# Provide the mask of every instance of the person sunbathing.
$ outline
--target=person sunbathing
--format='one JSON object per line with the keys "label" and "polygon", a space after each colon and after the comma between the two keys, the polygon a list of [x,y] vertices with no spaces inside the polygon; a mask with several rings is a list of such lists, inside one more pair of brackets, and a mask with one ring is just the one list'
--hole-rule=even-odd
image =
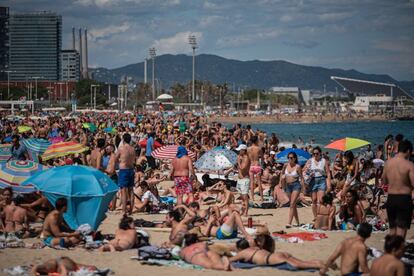
{"label": "person sunbathing", "polygon": [[135,228],[133,218],[128,216],[124,214],[120,221],[119,225],[119,229],[115,233],[115,238],[105,245],[103,245],[100,249],[101,252],[106,252],[111,251],[109,252],[122,251],[127,250],[133,248],[136,244],[136,238],[137,234]]}
{"label": "person sunbathing", "polygon": [[208,249],[207,243],[203,242],[199,242],[196,234],[186,234],[184,237],[185,246],[180,253],[180,257],[185,261],[192,264],[201,266],[207,269],[222,270],[226,271],[231,270],[229,259],[225,256],[221,256],[215,252]]}
{"label": "person sunbathing", "polygon": [[95,271],[98,269],[94,266],[77,263],[68,257],[63,256],[53,259],[51,259],[41,264],[33,266],[30,274],[31,276],[44,275],[50,275],[53,273],[57,273],[61,276],[66,276],[70,274],[70,272],[74,272],[79,270],[85,268],[90,271]]}
{"label": "person sunbathing", "polygon": [[5,226],[4,231],[7,233],[13,233],[19,238],[26,238],[30,236],[27,213],[26,209],[22,208],[21,205],[23,201],[23,196],[18,196],[12,200],[12,203],[8,205],[4,208],[4,216]]}
{"label": "person sunbathing", "polygon": [[280,264],[287,263],[298,269],[319,269],[323,268],[324,264],[321,260],[314,260],[304,261],[294,257],[290,254],[285,252],[275,252],[275,243],[272,237],[268,234],[260,234],[255,237],[253,244],[245,241],[246,240],[241,240],[236,243],[237,248],[239,251],[234,257],[229,258],[230,262],[234,262],[239,261],[246,262],[258,265],[276,265]]}
{"label": "person sunbathing", "polygon": [[335,218],[336,210],[335,206],[332,205],[333,199],[332,195],[331,194],[327,194],[322,197],[322,204],[318,206],[317,212],[317,216],[315,222],[314,228],[316,229],[327,230],[332,230],[335,225]]}
{"label": "person sunbathing", "polygon": [[49,246],[54,246],[59,245],[63,247],[67,247],[72,246],[77,244],[81,241],[79,232],[74,232],[70,233],[61,231],[62,228],[64,228],[63,215],[67,210],[67,198],[58,198],[55,203],[56,210],[52,211],[45,219],[42,230],[41,236],[45,244]]}
{"label": "person sunbathing", "polygon": [[168,213],[166,217],[166,224],[171,227],[171,231],[169,237],[169,242],[165,243],[165,246],[177,246],[175,245],[181,246],[184,239],[184,237],[188,232],[189,229],[188,224],[194,219],[190,212],[188,215],[183,218],[178,210],[173,210]]}
{"label": "person sunbathing", "polygon": [[136,195],[135,194],[136,199],[135,203],[135,207],[138,211],[149,212],[158,210],[160,202],[156,195],[155,195],[150,191],[148,183],[144,180],[139,186],[142,192],[142,196],[140,198]]}
{"label": "person sunbathing", "polygon": [[400,236],[394,235],[387,235],[385,238],[384,248],[385,254],[379,258],[374,261],[371,267],[370,276],[399,276],[405,275],[405,268],[404,263],[399,259],[403,256],[405,249],[404,238]]}
{"label": "person sunbathing", "polygon": [[229,189],[229,187],[223,182],[221,181],[210,187],[210,189],[208,190],[213,191],[218,193],[219,201],[217,204],[217,207],[222,208],[226,207],[229,205],[234,203],[234,195]]}
{"label": "person sunbathing", "polygon": [[34,221],[44,221],[47,215],[51,210],[52,209],[51,205],[45,196],[38,192],[39,197],[34,201],[31,203],[21,204],[21,207],[26,208],[28,213],[29,219],[30,219]]}

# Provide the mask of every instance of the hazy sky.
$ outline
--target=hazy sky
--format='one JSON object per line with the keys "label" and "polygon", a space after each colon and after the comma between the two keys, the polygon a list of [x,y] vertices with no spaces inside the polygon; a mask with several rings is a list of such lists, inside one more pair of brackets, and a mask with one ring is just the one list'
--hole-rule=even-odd
{"label": "hazy sky", "polygon": [[192,54],[187,38],[190,33],[196,35],[199,45],[198,53],[216,54],[228,58],[244,60],[285,60],[300,64],[349,69],[354,69],[367,73],[381,73],[388,74],[399,80],[414,80],[414,0],[256,0],[243,0],[237,1],[221,0],[35,0],[7,0],[0,3],[10,7],[12,12],[51,10],[63,15],[63,47],[68,48],[71,44],[71,27],[87,27],[89,32],[89,63],[91,67],[101,66],[112,68],[142,61],[148,54],[148,48],[155,46],[158,55],[166,53],[177,54]]}

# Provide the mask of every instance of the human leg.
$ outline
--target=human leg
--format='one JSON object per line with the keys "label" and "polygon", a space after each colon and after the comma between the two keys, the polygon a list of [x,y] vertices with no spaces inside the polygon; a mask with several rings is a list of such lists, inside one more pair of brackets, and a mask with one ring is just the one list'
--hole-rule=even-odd
{"label": "human leg", "polygon": [[295,217],[297,224],[299,224],[299,220],[297,210],[297,205],[296,203],[299,196],[299,191],[293,190],[290,196],[290,202],[289,215],[288,224],[291,225],[292,223],[293,217]]}
{"label": "human leg", "polygon": [[315,219],[317,215],[317,192],[313,192],[311,193],[312,203],[312,212],[314,216]]}

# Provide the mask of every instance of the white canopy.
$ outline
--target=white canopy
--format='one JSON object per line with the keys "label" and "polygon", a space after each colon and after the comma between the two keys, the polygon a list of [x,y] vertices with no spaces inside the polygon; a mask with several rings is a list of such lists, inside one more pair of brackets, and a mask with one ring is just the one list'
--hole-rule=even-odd
{"label": "white canopy", "polygon": [[156,98],[158,99],[156,100],[169,100],[173,99],[173,96],[172,96],[168,94],[162,94]]}

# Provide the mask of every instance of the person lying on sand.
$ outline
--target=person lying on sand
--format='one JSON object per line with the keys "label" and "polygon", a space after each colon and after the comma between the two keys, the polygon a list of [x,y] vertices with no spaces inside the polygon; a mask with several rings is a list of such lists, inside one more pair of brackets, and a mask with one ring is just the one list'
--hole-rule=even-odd
{"label": "person lying on sand", "polygon": [[[341,257],[341,265],[340,267],[342,275],[361,275],[369,272],[369,268],[367,262],[367,248],[364,242],[370,237],[372,230],[372,226],[367,223],[361,223],[358,228],[356,237],[346,239],[339,244],[331,255],[326,262],[324,267],[320,271],[320,275],[325,275],[329,268],[335,261],[339,257]],[[360,273],[359,268],[362,268]]]}
{"label": "person lying on sand", "polygon": [[98,269],[94,266],[77,263],[68,257],[64,256],[63,257],[59,257],[55,259],[51,259],[41,264],[33,266],[30,276],[45,275],[50,275],[53,273],[57,273],[61,276],[67,276],[70,272],[74,272],[79,270],[85,268],[91,271],[95,271]]}
{"label": "person lying on sand", "polygon": [[136,244],[136,238],[137,234],[135,228],[133,218],[128,216],[124,214],[120,221],[119,225],[119,229],[115,233],[115,238],[107,244],[102,246],[99,251],[104,252],[111,251],[109,252],[122,251],[127,250],[133,248]]}
{"label": "person lying on sand", "polygon": [[63,247],[68,247],[76,245],[80,243],[80,234],[77,232],[70,233],[66,232],[62,232],[61,229],[64,228],[63,215],[67,210],[67,198],[58,198],[55,203],[56,210],[52,211],[45,219],[42,230],[41,236],[44,243],[48,246],[54,246],[59,245]]}
{"label": "person lying on sand", "polygon": [[280,264],[287,263],[299,269],[320,269],[325,266],[321,260],[313,260],[305,261],[298,259],[294,257],[288,253],[284,252],[275,252],[275,243],[272,237],[268,234],[258,234],[251,245],[247,240],[243,239],[238,241],[236,245],[238,251],[237,255],[230,258],[230,262],[241,261],[251,263],[258,265],[275,265]]}
{"label": "person lying on sand", "polygon": [[221,256],[215,252],[210,250],[205,242],[199,242],[196,234],[186,234],[184,237],[185,246],[180,253],[180,257],[187,262],[192,264],[201,266],[207,269],[222,270],[226,271],[231,270],[229,259],[225,256]]}

